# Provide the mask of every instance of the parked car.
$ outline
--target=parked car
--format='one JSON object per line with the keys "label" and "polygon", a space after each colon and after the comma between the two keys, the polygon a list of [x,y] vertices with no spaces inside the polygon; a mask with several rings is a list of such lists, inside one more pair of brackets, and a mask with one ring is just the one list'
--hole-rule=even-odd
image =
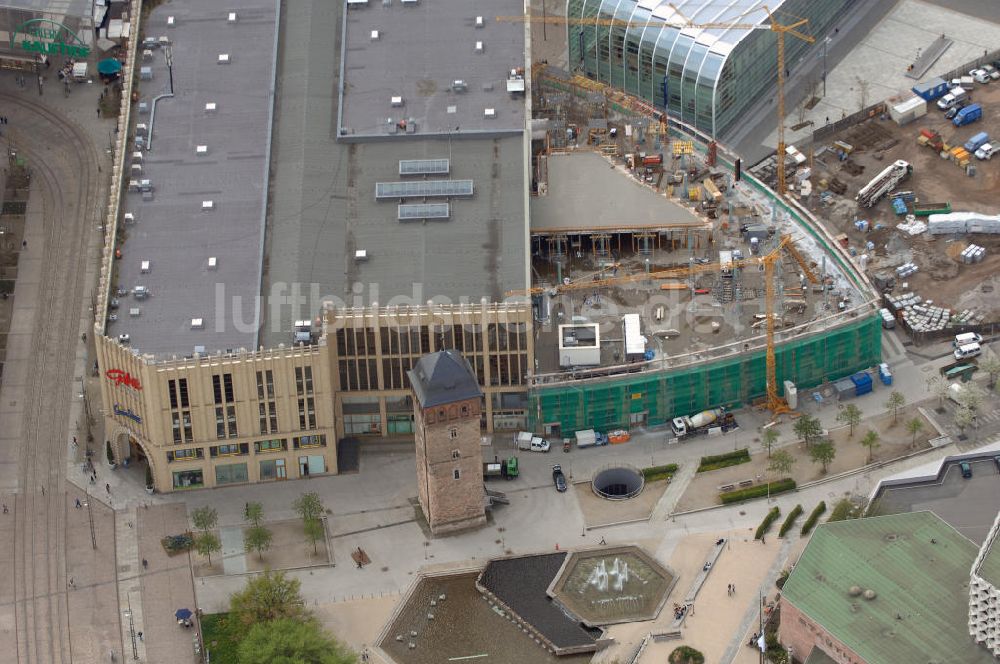
{"label": "parked car", "polygon": [[976,82],[982,84],[988,84],[991,80],[989,73],[983,68],[973,70],[970,74]]}
{"label": "parked car", "polygon": [[994,154],[1000,151],[1000,144],[994,145],[990,143],[986,143],[976,150],[974,154],[977,159],[984,160],[990,160]]}
{"label": "parked car", "polygon": [[555,488],[559,492],[565,492],[567,489],[567,484],[565,476],[559,464],[557,464],[552,466],[552,475]]}
{"label": "parked car", "polygon": [[960,465],[961,474],[963,478],[968,479],[972,477],[972,472],[971,467],[969,463],[962,461]]}
{"label": "parked car", "polygon": [[546,453],[550,451],[550,444],[547,440],[536,437],[531,442],[530,451],[535,452],[541,452]]}
{"label": "parked car", "polygon": [[982,68],[989,75],[992,80],[996,80],[1000,79],[1000,72],[997,68],[990,64],[985,64]]}
{"label": "parked car", "polygon": [[952,120],[957,114],[961,109],[968,105],[969,101],[967,100],[961,100],[963,101],[956,102],[954,106],[947,110],[944,115],[945,119]]}

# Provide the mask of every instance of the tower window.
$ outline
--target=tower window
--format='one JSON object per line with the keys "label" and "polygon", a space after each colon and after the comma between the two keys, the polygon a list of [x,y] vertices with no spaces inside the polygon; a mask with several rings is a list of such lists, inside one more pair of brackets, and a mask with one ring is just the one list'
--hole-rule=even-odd
{"label": "tower window", "polygon": [[452,458],[454,459],[458,459],[462,456],[459,450],[453,450],[452,453]]}
{"label": "tower window", "polygon": [[460,470],[458,469],[454,469],[453,472],[453,478],[456,480],[460,479]]}
{"label": "tower window", "polygon": [[449,435],[450,439],[457,439],[458,437],[458,429],[454,427],[453,427],[449,429]]}

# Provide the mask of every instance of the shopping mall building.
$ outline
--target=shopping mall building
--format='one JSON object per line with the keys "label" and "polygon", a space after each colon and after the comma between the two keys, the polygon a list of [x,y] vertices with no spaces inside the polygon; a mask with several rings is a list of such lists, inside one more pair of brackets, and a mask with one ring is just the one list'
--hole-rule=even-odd
{"label": "shopping mall building", "polygon": [[[413,437],[414,413],[406,374],[423,354],[455,348],[470,361],[484,394],[483,431],[519,428],[526,424],[526,378],[533,355],[530,305],[501,303],[506,292],[527,286],[527,97],[505,85],[512,69],[525,67],[525,26],[468,21],[469,0],[439,0],[418,5],[328,2],[299,3],[279,19],[276,0],[175,0],[154,7],[143,30],[174,50],[173,72],[168,70],[163,47],[125,66],[143,68],[140,103],[122,109],[129,127],[120,140],[115,174],[128,185],[109,211],[96,336],[105,429],[116,462],[148,463],[157,492],[338,473],[338,441]],[[303,115],[304,89],[294,89],[277,61],[279,42],[289,63],[312,61],[305,75],[310,103]],[[454,64],[454,41],[487,45],[491,56]],[[521,12],[520,0],[473,2],[484,15]],[[438,71],[437,94],[406,63],[423,72]],[[416,21],[432,41],[402,39]],[[469,81],[456,105],[458,79]],[[332,46],[341,61],[326,62]],[[390,83],[399,99],[382,93]],[[276,76],[285,88],[274,95]],[[308,18],[295,14],[309,4]]]}

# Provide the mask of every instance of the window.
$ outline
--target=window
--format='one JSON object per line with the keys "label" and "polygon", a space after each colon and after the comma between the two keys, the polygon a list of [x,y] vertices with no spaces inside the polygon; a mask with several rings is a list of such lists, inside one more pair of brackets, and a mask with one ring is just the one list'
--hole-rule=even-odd
{"label": "window", "polygon": [[452,459],[459,459],[461,456],[460,450],[453,450],[452,453]]}
{"label": "window", "polygon": [[204,452],[202,448],[191,448],[193,449],[172,450],[168,451],[167,456],[169,462],[178,461],[184,461],[204,458]]}
{"label": "window", "polygon": [[262,372],[258,371],[256,373],[257,395],[258,400],[263,400],[265,397],[263,378]]}
{"label": "window", "polygon": [[177,409],[178,405],[178,402],[176,390],[176,380],[168,380],[168,390],[170,406],[171,409]]}
{"label": "window", "polygon": [[187,382],[187,378],[182,378],[178,380],[180,399],[180,404],[182,408],[187,408],[190,406],[189,401],[188,389]]}
{"label": "window", "polygon": [[308,435],[296,437],[293,438],[293,446],[295,449],[315,447],[326,447],[326,434],[318,434],[316,435]]}
{"label": "window", "polygon": [[173,442],[178,443],[182,442],[180,426],[180,416],[178,412],[171,413]]}
{"label": "window", "polygon": [[271,440],[256,441],[254,444],[256,453],[263,453],[275,451],[281,451],[287,449],[287,441],[284,439],[269,439]]}
{"label": "window", "polygon": [[220,376],[217,374],[212,376],[213,389],[214,401],[215,404],[222,404],[222,398],[221,381]]}
{"label": "window", "polygon": [[173,472],[173,488],[177,489],[188,488],[194,488],[204,486],[203,471],[199,469],[197,470],[189,470]]}
{"label": "window", "polygon": [[460,479],[460,469],[454,469],[453,472],[453,479],[458,480]]}
{"label": "window", "polygon": [[286,471],[284,459],[274,459],[272,460],[262,460],[259,462],[260,476],[260,481],[286,479]]}
{"label": "window", "polygon": [[226,436],[225,421],[223,408],[220,406],[215,408],[216,419],[217,435],[217,439],[224,439]]}
{"label": "window", "polygon": [[326,473],[325,458],[319,455],[311,455],[309,456],[299,456],[299,471],[300,477],[307,477],[316,474]]}
{"label": "window", "polygon": [[273,398],[275,394],[274,385],[273,370],[266,370],[265,374],[266,380],[267,392],[269,396]]}
{"label": "window", "polygon": [[461,407],[461,415],[464,417],[468,416],[469,412],[469,408],[466,404]]}
{"label": "window", "polygon": [[315,412],[314,397],[307,397],[307,403],[308,429],[316,429],[316,417]]}
{"label": "window", "polygon": [[237,444],[224,444],[226,445],[221,445],[211,448],[217,453],[211,456],[221,456],[240,455],[240,446]]}
{"label": "window", "polygon": [[235,407],[230,405],[226,407],[227,409],[227,424],[229,431],[229,437],[234,438],[238,436],[236,420]]}
{"label": "window", "polygon": [[239,463],[237,464],[231,464],[217,465],[215,468],[215,477],[216,485],[223,485],[248,482],[248,472],[246,463]]}
{"label": "window", "polygon": [[306,429],[305,400],[300,397],[297,401],[298,406],[299,424],[299,429],[304,430]]}
{"label": "window", "polygon": [[234,391],[233,387],[232,374],[226,373],[228,374],[223,374],[223,381],[225,397],[227,403],[230,403],[234,401]]}
{"label": "window", "polygon": [[271,431],[271,433],[276,433],[278,430],[278,425],[276,409],[276,405],[274,401],[268,403],[269,409],[269,416]]}
{"label": "window", "polygon": [[449,429],[449,435],[450,439],[457,439],[458,437],[458,429],[454,427],[453,427]]}
{"label": "window", "polygon": [[302,367],[295,367],[294,371],[295,375],[296,394],[301,395],[303,394],[303,376]]}
{"label": "window", "polygon": [[259,433],[264,434],[269,433],[268,426],[267,416],[265,406],[262,402],[258,404],[259,414]]}
{"label": "window", "polygon": [[184,437],[186,441],[190,442],[194,440],[193,433],[191,416],[190,411],[182,411],[182,418],[184,433]]}
{"label": "window", "polygon": [[305,389],[306,393],[313,393],[313,385],[312,372],[311,367],[307,366],[303,368],[305,383]]}

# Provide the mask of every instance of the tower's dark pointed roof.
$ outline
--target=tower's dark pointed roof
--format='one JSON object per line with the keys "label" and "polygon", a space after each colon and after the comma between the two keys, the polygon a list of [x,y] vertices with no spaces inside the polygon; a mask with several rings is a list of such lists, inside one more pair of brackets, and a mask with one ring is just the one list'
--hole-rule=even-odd
{"label": "tower's dark pointed roof", "polygon": [[422,356],[412,370],[408,371],[410,382],[420,406],[425,408],[483,396],[476,377],[468,361],[457,350],[446,350]]}

